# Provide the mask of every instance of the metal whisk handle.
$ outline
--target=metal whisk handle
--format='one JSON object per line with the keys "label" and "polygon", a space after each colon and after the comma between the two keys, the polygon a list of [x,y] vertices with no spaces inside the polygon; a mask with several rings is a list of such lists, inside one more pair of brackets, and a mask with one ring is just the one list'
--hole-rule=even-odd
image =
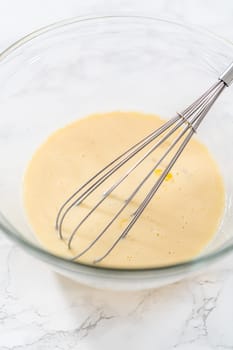
{"label": "metal whisk handle", "polygon": [[219,80],[223,81],[227,86],[230,86],[232,84],[233,80],[233,61],[230,66],[220,75]]}

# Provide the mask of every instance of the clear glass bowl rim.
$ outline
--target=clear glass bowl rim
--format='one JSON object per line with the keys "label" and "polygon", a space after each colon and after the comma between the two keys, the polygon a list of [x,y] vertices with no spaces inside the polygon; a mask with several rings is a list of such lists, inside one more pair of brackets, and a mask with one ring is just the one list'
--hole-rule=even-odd
{"label": "clear glass bowl rim", "polygon": [[[7,219],[1,212],[0,214],[6,224],[0,221],[0,229],[3,234],[11,240],[33,255],[37,256],[42,260],[60,266],[65,269],[74,271],[78,268],[86,272],[94,272],[103,273],[112,272],[120,274],[120,276],[142,272],[156,271],[161,273],[167,271],[182,270],[185,268],[190,268],[194,266],[199,267],[209,264],[232,252],[233,248],[233,242],[219,249],[214,252],[203,255],[191,260],[175,264],[171,264],[162,266],[145,268],[120,269],[95,265],[90,265],[79,262],[75,262],[53,254],[39,246],[28,241]],[[13,52],[22,46],[36,38],[56,29],[78,23],[111,19],[138,19],[148,21],[154,21],[166,23],[177,26],[195,32],[195,33],[214,38],[217,41],[223,42],[227,46],[233,47],[233,42],[206,29],[196,26],[177,21],[172,19],[131,12],[127,13],[122,13],[104,14],[98,15],[78,16],[59,21],[40,28],[21,38],[0,53],[0,63]]]}

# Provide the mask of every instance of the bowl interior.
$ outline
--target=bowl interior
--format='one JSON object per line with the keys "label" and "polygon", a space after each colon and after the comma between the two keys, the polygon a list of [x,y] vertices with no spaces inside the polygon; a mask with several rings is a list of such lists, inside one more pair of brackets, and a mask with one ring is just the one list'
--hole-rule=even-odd
{"label": "bowl interior", "polygon": [[[165,118],[169,118],[187,106],[217,80],[218,75],[230,62],[233,56],[233,45],[211,35],[177,24],[157,19],[130,17],[125,16],[90,19],[82,21],[77,20],[64,25],[56,26],[40,35],[30,38],[23,44],[2,57],[0,64],[0,104],[1,108],[0,129],[0,157],[1,161],[0,182],[0,211],[8,221],[2,224],[14,227],[30,241],[35,241],[24,213],[22,197],[22,181],[25,169],[34,151],[46,138],[54,130],[91,113],[119,110],[137,110],[161,115]],[[220,166],[226,189],[226,207],[222,223],[216,236],[204,253],[216,251],[233,239],[233,210],[232,206],[233,180],[233,160],[231,156],[233,128],[233,92],[229,88],[222,96],[210,112],[200,129],[199,138],[209,147]]]}

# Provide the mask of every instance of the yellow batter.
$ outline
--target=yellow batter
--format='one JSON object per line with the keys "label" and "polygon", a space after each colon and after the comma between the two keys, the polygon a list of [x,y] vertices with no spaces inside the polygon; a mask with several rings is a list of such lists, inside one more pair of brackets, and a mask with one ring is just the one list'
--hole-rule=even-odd
{"label": "yellow batter", "polygon": [[[75,236],[70,251],[67,247],[67,240],[73,230],[88,211],[101,197],[104,191],[126,171],[131,162],[89,198],[78,207],[73,208],[66,217],[63,224],[63,240],[59,239],[55,227],[56,216],[61,205],[79,186],[115,157],[158,127],[163,123],[159,117],[132,112],[114,112],[105,114],[96,115],[77,121],[54,133],[48,139],[36,152],[27,169],[24,181],[24,197],[26,210],[31,226],[42,245],[55,254],[70,257],[75,256],[87,246],[107,224],[139,182],[154,165],[170,144],[168,141],[147,159],[99,208],[80,229]],[[99,265],[124,268],[139,267],[150,267],[183,261],[197,256],[213,237],[219,225],[224,205],[224,191],[222,179],[217,166],[205,146],[193,138],[140,218],[128,234]],[[93,260],[104,254],[127,225],[136,209],[168,163],[169,159],[163,161],[155,171],[146,185],[140,190],[131,203],[118,219],[92,249],[80,258],[80,261],[91,264]]]}

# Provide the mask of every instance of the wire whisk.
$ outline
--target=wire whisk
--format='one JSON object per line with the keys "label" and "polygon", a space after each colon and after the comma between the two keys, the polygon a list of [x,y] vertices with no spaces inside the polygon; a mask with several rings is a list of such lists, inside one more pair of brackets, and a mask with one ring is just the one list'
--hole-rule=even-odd
{"label": "wire whisk", "polygon": [[63,203],[58,212],[56,219],[56,229],[60,239],[64,239],[63,228],[64,221],[71,210],[82,203],[108,179],[141,151],[154,141],[157,141],[115,182],[105,191],[99,200],[77,224],[69,236],[67,243],[69,250],[72,246],[72,242],[82,226],[100,206],[113,192],[120,184],[124,182],[135,169],[150,155],[170,138],[176,136],[161,157],[152,168],[140,182],[124,202],[120,209],[113,216],[101,232],[99,232],[95,239],[88,244],[86,248],[73,257],[72,260],[78,259],[90,250],[104,235],[133,199],[166,157],[177,147],[177,149],[167,165],[164,169],[161,174],[147,193],[144,198],[130,218],[129,222],[112,244],[103,255],[95,259],[93,263],[98,263],[107,257],[120,241],[125,238],[131,229],[137,221],[156,193],[170,171],[195,133],[208,112],[225,88],[231,85],[233,78],[233,62],[224,72],[216,83],[192,104],[156,130],[131,147],[122,154],[112,161],[87,181],[79,188]]}

